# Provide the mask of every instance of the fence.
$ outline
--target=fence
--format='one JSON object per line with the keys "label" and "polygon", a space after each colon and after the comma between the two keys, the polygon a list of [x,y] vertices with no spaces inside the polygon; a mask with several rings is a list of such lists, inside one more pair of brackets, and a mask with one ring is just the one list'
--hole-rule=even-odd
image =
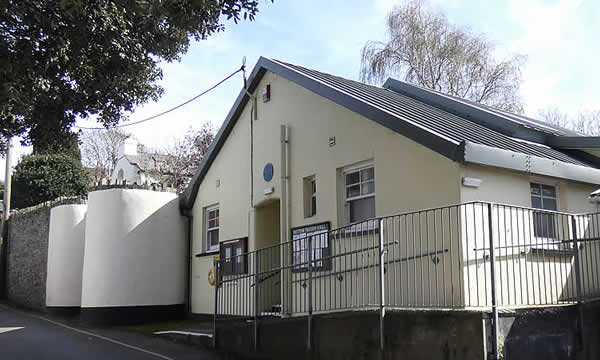
{"label": "fence", "polygon": [[318,230],[297,239],[247,253],[232,254],[215,262],[218,276],[215,294],[215,319],[253,319],[256,327],[261,317],[283,314],[291,316],[308,315],[309,329],[313,314],[352,309],[378,309],[381,315],[381,332],[385,310],[389,308],[425,308],[442,309],[471,308],[497,311],[498,307],[516,307],[567,304],[594,298],[600,296],[600,214],[573,214],[484,202],[472,202],[367,220],[333,230]]}

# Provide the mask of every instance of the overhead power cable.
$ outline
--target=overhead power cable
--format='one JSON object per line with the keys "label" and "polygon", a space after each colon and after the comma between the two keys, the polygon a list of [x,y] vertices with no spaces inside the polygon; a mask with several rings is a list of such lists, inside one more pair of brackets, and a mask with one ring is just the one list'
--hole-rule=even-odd
{"label": "overhead power cable", "polygon": [[152,120],[167,114],[188,104],[206,94],[213,90],[228,80],[240,71],[244,71],[246,65],[242,65],[242,67],[232,73],[208,89],[199,94],[176,106],[162,112],[146,118],[132,122],[125,123],[117,125],[110,127],[90,127],[80,126],[74,125],[73,127],[80,129],[91,130],[105,130],[113,128],[119,128],[136,125],[147,121]]}

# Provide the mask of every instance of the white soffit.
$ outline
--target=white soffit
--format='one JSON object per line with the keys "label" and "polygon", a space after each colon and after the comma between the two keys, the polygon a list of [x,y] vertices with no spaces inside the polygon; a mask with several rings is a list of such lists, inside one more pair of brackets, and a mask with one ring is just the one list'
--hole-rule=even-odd
{"label": "white soffit", "polygon": [[496,148],[466,141],[464,152],[464,161],[470,163],[486,165],[529,173],[595,184],[600,184],[600,169],[593,168],[559,161]]}

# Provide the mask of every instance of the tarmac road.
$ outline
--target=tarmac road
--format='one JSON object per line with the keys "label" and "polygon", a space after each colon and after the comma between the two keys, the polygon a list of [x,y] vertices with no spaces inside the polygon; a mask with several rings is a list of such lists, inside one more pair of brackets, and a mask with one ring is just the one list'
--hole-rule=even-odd
{"label": "tarmac road", "polygon": [[162,339],[144,335],[127,333],[122,331],[106,329],[84,329],[72,327],[56,321],[47,319],[36,314],[21,311],[0,304],[0,360],[60,360],[83,359],[87,360],[114,359],[148,360],[195,359],[218,359],[214,353],[182,344],[178,344]]}

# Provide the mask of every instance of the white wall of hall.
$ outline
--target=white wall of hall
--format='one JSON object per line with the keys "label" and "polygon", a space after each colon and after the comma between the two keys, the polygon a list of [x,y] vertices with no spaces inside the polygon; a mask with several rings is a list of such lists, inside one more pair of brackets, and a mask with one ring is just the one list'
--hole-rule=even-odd
{"label": "white wall of hall", "polygon": [[92,192],[88,194],[88,209],[85,233],[86,236],[81,300],[82,308],[91,307],[161,305],[183,304],[185,300],[187,243],[186,238],[186,221],[180,214],[178,199],[175,194],[145,190],[112,189]]}
{"label": "white wall of hall", "polygon": [[81,303],[82,277],[85,241],[85,224],[87,205],[83,204],[57,206],[51,209],[48,244],[47,278],[46,285],[46,307],[79,307]]}
{"label": "white wall of hall", "polygon": [[[289,127],[290,205],[290,227],[294,227],[328,221],[332,229],[342,225],[343,217],[341,171],[344,167],[371,160],[375,167],[376,216],[380,216],[442,205],[459,203],[460,197],[459,165],[437,153],[407,138],[271,72],[267,72],[254,92],[259,94],[257,117],[252,124],[254,128],[254,151],[252,175],[254,181],[253,192],[254,206],[260,206],[281,198],[281,124]],[[250,203],[250,102],[246,106],[199,188],[193,211],[193,256],[205,252],[204,220],[206,207],[216,204],[220,205],[220,241],[249,236],[249,250],[254,249],[256,242],[251,231],[254,212]],[[213,256],[193,257],[192,302],[192,313],[209,313],[213,312],[214,288],[207,283],[207,272],[212,267]],[[315,176],[317,184],[317,214],[309,218],[305,217],[303,197],[303,177]],[[274,179],[267,183],[263,178],[263,168],[268,163],[274,164]],[[271,100],[263,104],[260,92],[267,83],[271,85]],[[329,146],[329,137],[335,137],[335,146]],[[265,190],[272,187],[274,191],[265,195]]]}

